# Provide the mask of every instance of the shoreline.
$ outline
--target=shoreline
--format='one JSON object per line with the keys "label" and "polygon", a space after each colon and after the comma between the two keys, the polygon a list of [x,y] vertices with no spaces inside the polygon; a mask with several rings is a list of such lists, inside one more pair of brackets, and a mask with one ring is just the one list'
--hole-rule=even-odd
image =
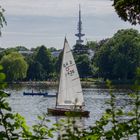
{"label": "shoreline", "polygon": [[[41,86],[39,85],[44,86],[58,86],[59,82],[57,81],[19,81],[17,82],[7,82],[8,85],[16,84],[27,86]],[[94,79],[95,80],[90,81],[92,80],[81,80],[81,83],[82,87],[93,87],[97,86],[106,87],[106,83],[105,81],[101,81]],[[133,81],[132,80],[130,81],[122,81],[114,80],[113,82],[112,80],[112,85],[118,87],[126,87],[124,86],[128,87],[129,85],[129,87],[133,85]]]}
{"label": "shoreline", "polygon": [[[41,85],[39,84],[46,85],[57,85],[60,83],[57,81],[31,81],[33,82],[27,81],[24,81],[20,82],[7,82],[7,84],[18,84],[31,85]],[[88,84],[95,84],[95,82],[87,81],[81,81],[82,86],[83,85]]]}

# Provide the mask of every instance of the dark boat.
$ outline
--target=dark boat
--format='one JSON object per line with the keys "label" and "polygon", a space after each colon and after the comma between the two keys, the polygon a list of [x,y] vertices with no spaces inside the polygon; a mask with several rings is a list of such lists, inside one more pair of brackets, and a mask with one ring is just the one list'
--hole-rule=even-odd
{"label": "dark boat", "polygon": [[23,95],[29,95],[33,96],[36,95],[41,96],[48,95],[48,93],[44,92],[46,93],[36,92],[23,92]]}
{"label": "dark boat", "polygon": [[38,96],[51,97],[56,97],[56,95],[52,94],[53,95],[46,93],[48,92],[41,93],[43,92],[23,92],[23,95],[27,95],[28,97],[28,95],[33,96]]}
{"label": "dark boat", "polygon": [[62,108],[48,108],[48,114],[50,114],[54,116],[66,116],[81,117],[89,117],[90,112],[89,111],[79,110],[81,109],[77,110],[79,109],[75,110]]}

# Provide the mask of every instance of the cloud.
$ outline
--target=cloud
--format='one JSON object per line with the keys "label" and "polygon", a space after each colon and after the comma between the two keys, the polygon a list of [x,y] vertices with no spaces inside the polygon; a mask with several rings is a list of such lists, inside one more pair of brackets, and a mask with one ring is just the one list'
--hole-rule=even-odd
{"label": "cloud", "polygon": [[3,0],[1,4],[6,10],[6,13],[9,15],[30,15],[47,16],[62,17],[66,16],[70,16],[72,17],[76,15],[77,14],[77,10],[79,3],[80,3],[82,7],[83,15],[100,15],[111,14],[113,11],[112,3],[110,0],[106,1],[108,0],[41,0],[37,1],[33,0]]}
{"label": "cloud", "polygon": [[13,36],[11,35],[18,36],[45,36],[46,34],[47,33],[42,33],[28,32],[13,32],[15,31],[10,32],[6,31],[7,32],[3,31],[3,34],[5,35],[9,35]]}

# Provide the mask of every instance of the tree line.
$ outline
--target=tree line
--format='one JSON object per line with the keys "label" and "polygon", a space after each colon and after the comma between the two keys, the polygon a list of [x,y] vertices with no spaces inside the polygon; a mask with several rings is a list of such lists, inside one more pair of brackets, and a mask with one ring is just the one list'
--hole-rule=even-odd
{"label": "tree line", "polygon": [[[134,79],[137,67],[140,67],[140,34],[137,30],[133,29],[123,29],[115,33],[113,37],[96,42],[94,41],[87,42],[87,44],[80,47],[86,49],[86,51],[77,52],[75,51],[79,46],[73,46],[73,52],[79,73],[81,78],[96,77],[107,79],[116,80],[130,80]],[[40,81],[47,80],[57,80],[60,70],[62,55],[62,50],[58,57],[53,56],[51,52],[58,51],[58,50],[54,48],[48,48],[43,45],[36,48],[29,50],[26,47],[20,46],[14,48],[10,48],[6,49],[0,48],[0,63],[4,68],[4,73],[7,75],[6,80],[8,81],[35,80],[35,81],[42,80]],[[31,54],[20,54],[21,50],[24,51],[31,51]],[[92,54],[88,52],[91,50]]]}
{"label": "tree line", "polygon": [[[106,79],[114,79],[121,80],[134,79],[136,70],[136,68],[140,66],[140,56],[139,52],[140,45],[139,40],[140,36],[137,30],[131,29],[124,30],[120,30],[111,38],[99,41],[100,42],[91,41],[93,42],[87,42],[86,47],[94,50],[95,56],[91,59],[89,59],[89,53],[75,55],[75,57],[79,73],[80,73],[80,77],[100,77]],[[59,72],[59,67],[61,57],[55,58],[49,52],[56,49],[54,48],[50,49],[50,50],[46,48],[46,52],[44,57],[48,57],[43,60],[43,59],[38,58],[40,50],[38,51],[40,47],[33,49],[34,53],[32,57],[28,56],[24,57],[16,52],[18,54],[13,53],[14,49],[15,51],[22,47],[15,47],[17,48],[11,48],[5,50],[1,48],[0,59],[0,63],[4,66],[4,71],[7,75],[7,81],[24,80],[46,80],[50,78],[55,80]],[[130,1],[122,0],[113,0],[113,6],[115,10],[118,15],[122,20],[127,21],[134,25],[140,24],[140,1],[136,0],[128,0]],[[7,24],[6,20],[4,16],[4,10],[0,5],[0,36],[2,27]],[[23,46],[22,49],[29,50]],[[48,60],[46,62],[47,64],[44,63],[44,60]],[[16,73],[11,72],[15,70]],[[16,67],[15,63],[18,63]],[[42,60],[42,62],[39,61]]]}

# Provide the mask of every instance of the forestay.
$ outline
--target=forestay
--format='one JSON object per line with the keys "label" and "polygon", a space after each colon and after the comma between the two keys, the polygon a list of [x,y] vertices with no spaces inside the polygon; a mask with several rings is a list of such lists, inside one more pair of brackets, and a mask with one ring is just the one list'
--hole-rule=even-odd
{"label": "forestay", "polygon": [[79,76],[75,62],[70,48],[68,43],[66,39],[65,40],[64,42],[63,55],[61,69],[59,85],[58,95],[57,100],[57,105],[69,105],[67,106],[73,105],[82,106],[84,103],[83,95],[81,85]]}

